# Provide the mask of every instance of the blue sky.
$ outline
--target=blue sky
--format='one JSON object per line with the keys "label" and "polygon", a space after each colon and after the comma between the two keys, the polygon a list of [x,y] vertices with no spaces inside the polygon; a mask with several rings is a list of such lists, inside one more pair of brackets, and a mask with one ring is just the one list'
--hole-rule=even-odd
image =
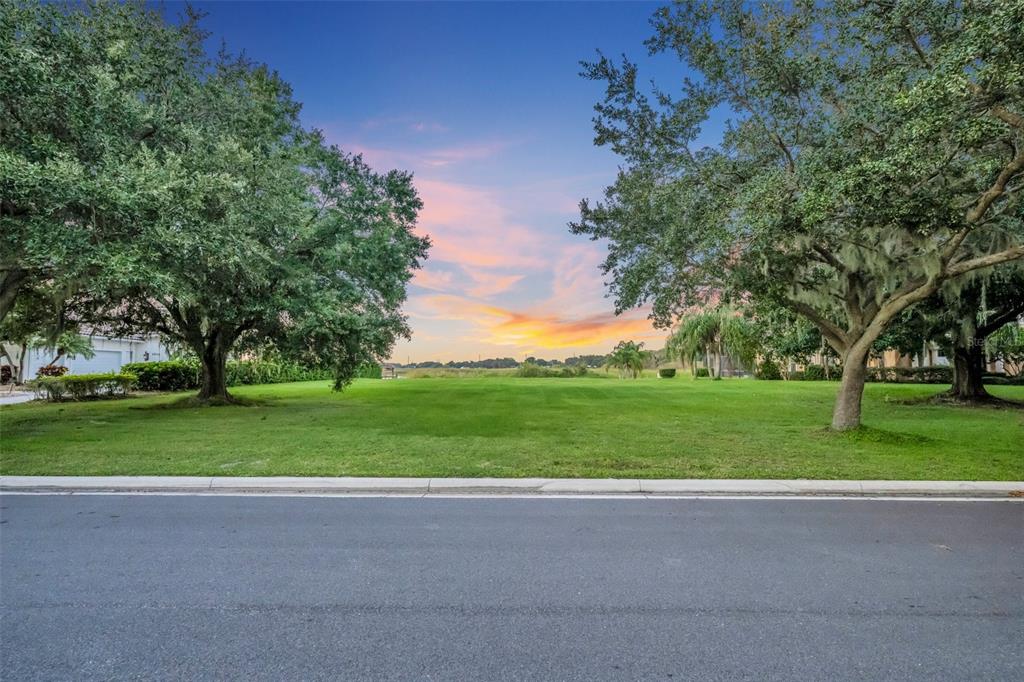
{"label": "blue sky", "polygon": [[[193,4],[208,14],[202,25],[211,32],[210,49],[226,45],[272,67],[293,85],[296,99],[303,103],[303,123],[323,129],[330,140],[345,149],[361,153],[376,169],[400,168],[412,171],[425,205],[418,229],[434,238],[435,246],[424,270],[412,282],[407,310],[415,335],[396,349],[395,360],[459,359],[496,356],[563,357],[579,353],[605,352],[621,338],[634,338],[660,348],[663,334],[651,329],[642,310],[614,317],[599,273],[602,247],[567,232],[580,197],[596,197],[614,177],[618,162],[609,150],[594,148],[591,118],[603,87],[579,77],[579,60],[595,58],[597,48],[612,57],[624,53],[640,63],[642,78],[653,77],[663,87],[680,81],[685,71],[669,57],[648,58],[642,42],[652,34],[649,19],[657,3],[197,3]],[[183,5],[168,2],[167,14],[175,15]]]}

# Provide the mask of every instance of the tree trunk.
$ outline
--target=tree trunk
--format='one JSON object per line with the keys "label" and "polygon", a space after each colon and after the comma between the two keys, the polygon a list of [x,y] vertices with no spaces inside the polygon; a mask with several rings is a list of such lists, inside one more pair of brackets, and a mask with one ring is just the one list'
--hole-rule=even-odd
{"label": "tree trunk", "polygon": [[17,382],[24,385],[25,381],[24,373],[25,371],[25,365],[28,348],[28,343],[23,343],[20,347],[19,361],[17,371],[18,371]]}
{"label": "tree trunk", "polygon": [[844,355],[841,381],[833,413],[832,424],[832,429],[838,431],[848,430],[858,428],[861,424],[861,409],[863,393],[867,374],[867,360],[870,343],[859,346],[854,346]]}
{"label": "tree trunk", "polygon": [[205,344],[200,355],[202,364],[202,382],[198,398],[205,402],[232,402],[233,398],[228,394],[226,383],[226,365],[228,349],[220,333],[214,332],[212,336]]}
{"label": "tree trunk", "polygon": [[12,268],[0,273],[0,322],[2,322],[13,308],[23,284],[28,278],[28,272],[19,268]]}
{"label": "tree trunk", "polygon": [[985,367],[984,340],[973,336],[968,338],[966,343],[958,343],[954,349],[954,355],[953,384],[947,395],[959,401],[985,401],[992,398],[983,385],[983,376]]}

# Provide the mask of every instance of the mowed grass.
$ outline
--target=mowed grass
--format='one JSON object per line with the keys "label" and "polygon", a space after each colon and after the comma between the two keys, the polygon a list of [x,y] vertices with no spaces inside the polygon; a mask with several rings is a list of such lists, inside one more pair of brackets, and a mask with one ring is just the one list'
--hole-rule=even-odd
{"label": "mowed grass", "polygon": [[[867,386],[864,415],[866,431],[837,435],[826,430],[837,384],[821,382],[764,382],[749,380],[622,380],[611,378],[527,379],[499,376],[459,379],[360,380],[343,393],[332,393],[327,383],[317,382],[236,388],[235,394],[261,402],[256,407],[166,408],[182,394],[85,403],[15,405],[0,407],[0,472],[10,475],[246,475],[546,477],[913,479],[1024,480],[1024,411],[906,404],[900,401],[933,394],[943,387],[875,384]],[[993,394],[1024,400],[1024,387],[996,387]]]}

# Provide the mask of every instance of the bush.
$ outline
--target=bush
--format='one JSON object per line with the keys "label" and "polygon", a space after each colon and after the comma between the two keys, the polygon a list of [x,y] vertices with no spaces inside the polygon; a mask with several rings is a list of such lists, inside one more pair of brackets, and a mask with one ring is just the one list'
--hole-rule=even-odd
{"label": "bush", "polygon": [[825,368],[821,365],[813,365],[807,365],[804,371],[804,380],[811,381],[821,381],[825,380]]}
{"label": "bush", "polygon": [[778,364],[774,360],[766,359],[760,365],[756,374],[756,378],[763,380],[780,380],[782,377]]}
{"label": "bush", "polygon": [[128,395],[131,389],[137,382],[137,377],[130,373],[107,373],[60,376],[41,376],[32,383],[38,397],[45,397],[48,401],[57,402],[69,398],[73,400],[85,400],[106,397],[123,397]]}
{"label": "bush", "polygon": [[697,368],[695,374],[696,377],[701,378],[706,378],[710,376],[709,372],[707,368]]}
{"label": "bush", "polygon": [[122,366],[122,372],[130,373],[138,376],[138,389],[146,391],[178,391],[198,388],[200,381],[200,368],[196,361],[176,360],[166,361],[130,363]]}
{"label": "bush", "polygon": [[332,371],[325,369],[311,369],[296,363],[265,360],[247,360],[243,361],[228,361],[226,369],[228,386],[282,383],[333,379]]}
{"label": "bush", "polygon": [[37,377],[59,377],[65,375],[69,370],[66,366],[56,365],[46,365],[37,369]]}
{"label": "bush", "polygon": [[[265,360],[245,360],[241,361],[229,361],[226,366],[226,381],[228,386],[263,384],[333,379],[332,371],[325,369],[311,369],[296,363]],[[131,363],[123,366],[122,371],[136,374],[139,378],[138,386],[141,390],[152,391],[177,391],[198,389],[201,382],[201,369],[198,362],[190,359],[155,362]],[[375,365],[378,379],[380,370],[379,365]]]}
{"label": "bush", "polygon": [[383,374],[383,370],[381,365],[376,363],[363,363],[358,369],[356,373],[356,378],[381,379]]}
{"label": "bush", "polygon": [[588,373],[588,368],[583,364],[577,364],[565,366],[559,368],[542,366],[531,361],[524,361],[515,372],[515,376],[523,378],[572,378],[586,376]]}
{"label": "bush", "polygon": [[575,377],[582,377],[587,375],[589,370],[585,364],[581,363],[575,363],[577,364],[568,365],[561,369],[560,376],[572,378]]}
{"label": "bush", "polygon": [[658,370],[658,378],[674,378],[676,375],[676,368],[662,368]]}
{"label": "bush", "polygon": [[994,385],[1024,385],[1024,375],[1018,376],[1009,376],[1005,374],[985,374],[983,377],[983,383]]}
{"label": "bush", "polygon": [[896,367],[873,367],[868,369],[867,380],[873,382],[896,383],[952,384],[953,372],[952,367],[944,366],[936,366],[934,367],[916,367],[912,368]]}
{"label": "bush", "polygon": [[557,373],[546,367],[541,366],[533,362],[527,361],[521,364],[515,375],[522,378],[541,378],[555,376]]}

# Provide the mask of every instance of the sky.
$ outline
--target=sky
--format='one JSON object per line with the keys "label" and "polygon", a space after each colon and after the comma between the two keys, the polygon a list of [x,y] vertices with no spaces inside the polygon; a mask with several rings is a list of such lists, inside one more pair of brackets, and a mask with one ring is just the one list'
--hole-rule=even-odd
{"label": "sky", "polygon": [[[398,343],[392,358],[397,362],[534,356],[552,359],[587,353],[607,353],[618,340],[632,339],[660,349],[666,334],[653,329],[642,309],[616,316],[599,268],[605,247],[568,231],[582,197],[597,198],[614,179],[619,162],[610,150],[593,146],[593,105],[603,96],[602,84],[581,78],[579,61],[594,59],[599,49],[609,56],[627,55],[641,66],[641,76],[671,86],[686,75],[680,63],[665,56],[649,57],[642,42],[652,34],[649,20],[656,3],[214,3],[198,1],[192,4],[208,14],[202,25],[211,32],[210,49],[225,45],[279,71],[303,106],[303,124],[322,129],[330,142],[361,155],[375,170],[410,170],[424,204],[416,229],[434,242],[428,259],[411,282],[405,310],[413,332],[412,341]],[[166,13],[175,15],[183,5],[165,3]]]}

